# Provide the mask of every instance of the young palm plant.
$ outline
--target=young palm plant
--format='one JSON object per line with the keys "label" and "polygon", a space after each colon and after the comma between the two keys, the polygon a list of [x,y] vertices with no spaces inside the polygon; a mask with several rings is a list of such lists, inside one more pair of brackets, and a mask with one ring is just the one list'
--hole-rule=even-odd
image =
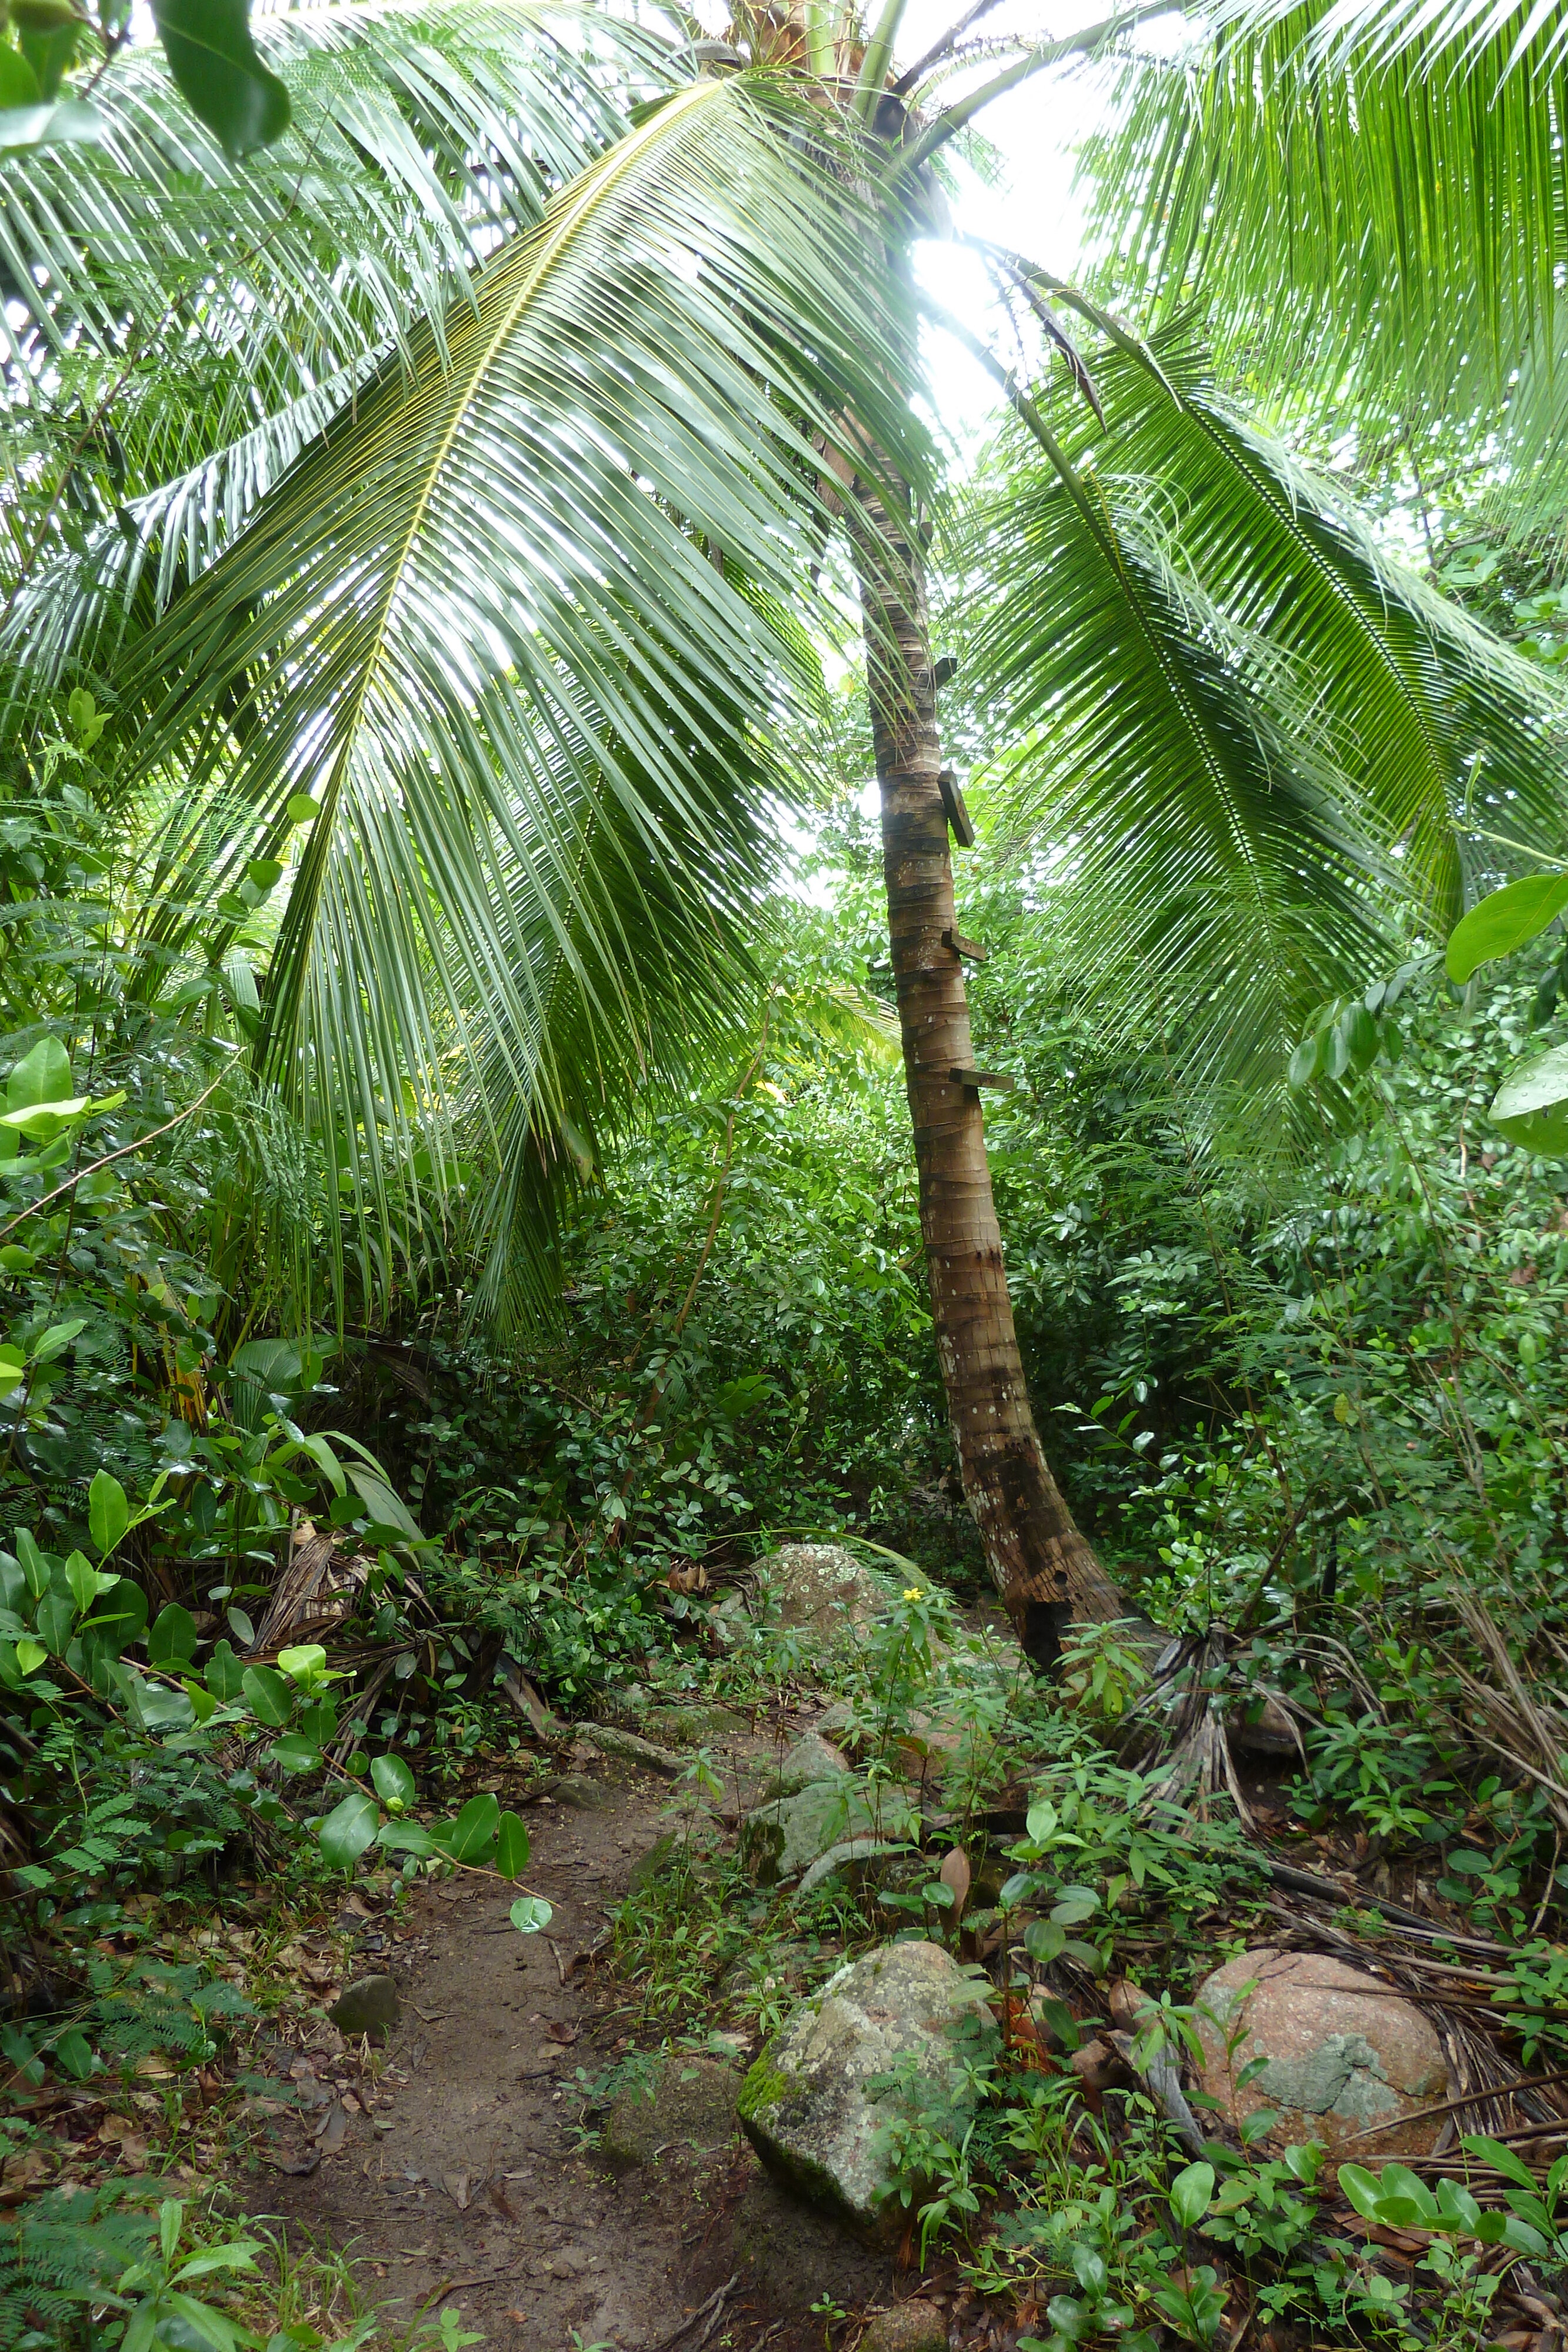
{"label": "young palm plant", "polygon": [[[1119,1601],[1053,1481],[1030,1414],[991,1193],[948,844],[968,823],[941,749],[925,552],[940,470],[912,409],[920,381],[909,246],[942,225],[935,159],[989,97],[1032,73],[1114,47],[1146,9],[1019,55],[942,110],[933,98],[977,10],[902,74],[893,61],[903,0],[869,26],[815,0],[794,13],[738,14],[727,42],[630,34],[596,12],[339,9],[259,24],[260,48],[291,86],[295,127],[246,169],[236,234],[216,161],[166,232],[127,147],[112,171],[57,180],[33,337],[73,387],[77,478],[131,382],[115,357],[129,310],[104,253],[181,321],[176,362],[218,382],[195,412],[138,382],[117,436],[143,469],[115,518],[62,547],[61,490],[24,482],[38,526],[15,567],[11,638],[34,688],[89,667],[122,710],[122,794],[163,792],[138,985],[150,1002],[193,967],[264,958],[249,1032],[254,1069],[285,1094],[383,1235],[410,1198],[441,1205],[470,1162],[488,1169],[494,1215],[521,1254],[594,1135],[734,1019],[767,879],[768,804],[790,786],[771,744],[815,690],[808,621],[829,533],[841,527],[861,588],[895,977],[936,1339],[967,1491],[994,1574],[1032,1655],[1048,1661],[1066,1617],[1116,1613]],[[998,287],[1056,356],[1033,385],[991,361],[1017,432],[956,541],[971,578],[1006,592],[977,636],[978,691],[1011,713],[1010,805],[1050,848],[1086,966],[1110,1003],[1162,990],[1192,1083],[1267,1068],[1312,1002],[1358,973],[1396,898],[1441,921],[1461,903],[1466,821],[1556,827],[1535,687],[1385,562],[1322,489],[1228,411],[1186,347],[1153,350],[1022,256],[991,255]],[[406,230],[408,267],[354,210],[358,173]],[[287,902],[270,929],[247,904],[284,870]],[[193,301],[193,266],[218,239],[238,284],[209,264]],[[151,110],[158,69],[140,63],[128,111]],[[43,211],[36,161],[12,222]]]}

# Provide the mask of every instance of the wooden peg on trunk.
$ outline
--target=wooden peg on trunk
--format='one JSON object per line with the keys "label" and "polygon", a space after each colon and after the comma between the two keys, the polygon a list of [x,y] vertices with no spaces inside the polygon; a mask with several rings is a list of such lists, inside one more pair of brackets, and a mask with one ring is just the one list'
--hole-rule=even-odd
{"label": "wooden peg on trunk", "polygon": [[961,960],[983,965],[988,959],[988,952],[983,945],[969,939],[955,929],[947,928],[942,931],[942,941]]}
{"label": "wooden peg on trunk", "polygon": [[955,773],[951,769],[943,769],[938,774],[938,782],[947,822],[955,839],[962,847],[972,847],[977,840],[976,833]]}

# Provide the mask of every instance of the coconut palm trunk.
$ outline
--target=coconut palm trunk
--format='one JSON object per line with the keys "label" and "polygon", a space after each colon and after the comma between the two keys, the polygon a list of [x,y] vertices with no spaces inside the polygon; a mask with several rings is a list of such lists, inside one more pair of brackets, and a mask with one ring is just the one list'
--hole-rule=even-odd
{"label": "coconut palm trunk", "polygon": [[1035,1427],[1015,1328],[987,1155],[980,1090],[960,1075],[975,1066],[963,961],[955,946],[956,918],[925,582],[921,552],[872,488],[861,486],[865,525],[854,530],[881,814],[890,936],[917,1167],[919,1202],[936,1338],[966,1496],[979,1531],[988,1567],[1027,1653],[1042,1668],[1054,1663],[1067,1622],[1120,1616],[1124,1607],[1053,1479]]}

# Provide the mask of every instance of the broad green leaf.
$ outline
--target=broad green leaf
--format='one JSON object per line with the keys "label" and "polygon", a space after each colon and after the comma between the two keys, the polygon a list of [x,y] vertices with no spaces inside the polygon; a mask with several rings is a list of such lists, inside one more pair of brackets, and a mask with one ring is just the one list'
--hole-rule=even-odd
{"label": "broad green leaf", "polygon": [[[1515,2151],[1488,2137],[1477,2135],[1463,2135],[1460,2143],[1464,2152],[1533,2194],[1539,2187],[1534,2176]],[[1343,2167],[1339,2178],[1343,2180]]]}
{"label": "broad green leaf", "polygon": [[407,1763],[402,1758],[392,1755],[383,1755],[371,1759],[371,1777],[376,1791],[384,1802],[407,1805],[413,1802],[416,1793],[414,1776]]}
{"label": "broad green leaf", "polygon": [[25,58],[14,47],[0,43],[0,113],[16,110],[37,108],[42,95],[37,75]]}
{"label": "broad green leaf", "polygon": [[93,1622],[108,1652],[115,1654],[137,1641],[146,1628],[149,1612],[146,1597],[141,1587],[126,1577],[117,1577],[101,1591],[93,1612]]}
{"label": "broad green leaf", "polygon": [[245,1700],[258,1722],[269,1728],[280,1728],[291,1720],[296,1703],[295,1688],[281,1674],[267,1666],[244,1667],[241,1676],[241,1691]]}
{"label": "broad green leaf", "polygon": [[226,1706],[242,1696],[246,1671],[226,1638],[222,1638],[214,1644],[204,1667],[204,1677],[207,1686],[220,1703]]}
{"label": "broad green leaf", "polygon": [[93,2073],[93,2051],[87,2035],[80,2028],[70,2028],[59,2036],[53,2047],[54,2060],[59,2070],[73,2081],[85,2082]]}
{"label": "broad green leaf", "polygon": [[89,1527],[93,1540],[100,1554],[106,1555],[113,1550],[125,1534],[131,1520],[130,1506],[122,1486],[112,1475],[100,1468],[94,1475],[89,1489]]}
{"label": "broad green leaf", "polygon": [[12,1345],[0,1345],[0,1395],[8,1394],[21,1384],[26,1376],[26,1360],[23,1353]]}
{"label": "broad green leaf", "polygon": [[1517,1070],[1502,1083],[1492,1101],[1488,1116],[1508,1139],[1534,1152],[1554,1157],[1568,1154],[1568,1046],[1558,1046]]}
{"label": "broad green leaf", "polygon": [[337,1708],[329,1703],[320,1703],[305,1708],[300,1715],[297,1728],[308,1738],[322,1748],[328,1746],[337,1735],[339,1725]]}
{"label": "broad green leaf", "polygon": [[316,1681],[326,1669],[327,1654],[323,1645],[312,1643],[284,1648],[278,1652],[277,1662],[278,1671],[296,1683],[303,1684]]}
{"label": "broad green leaf", "polygon": [[78,1551],[69,1555],[65,1563],[64,1573],[78,1614],[87,1614],[99,1590],[98,1575],[83,1554]]}
{"label": "broad green leaf", "polygon": [[14,1067],[5,1084],[6,1109],[11,1113],[35,1105],[57,1103],[71,1097],[72,1080],[70,1063],[65,1046],[54,1036],[41,1038]]}
{"label": "broad green leaf", "polygon": [[268,1758],[287,1772],[298,1773],[318,1769],[321,1762],[320,1751],[313,1742],[298,1732],[287,1733],[267,1750]]}
{"label": "broad green leaf", "polygon": [[487,1854],[499,1822],[499,1803],[492,1792],[472,1798],[462,1809],[451,1827],[446,1849],[455,1862],[470,1864]]}
{"label": "broad green leaf", "polygon": [[329,1864],[349,1870],[377,1834],[381,1820],[375,1801],[369,1794],[357,1790],[345,1796],[321,1823],[319,1832],[319,1844]]}
{"label": "broad green leaf", "polygon": [[50,1563],[41,1552],[30,1531],[25,1528],[17,1530],[16,1539],[17,1559],[28,1590],[34,1598],[39,1598],[48,1588],[50,1580]]}
{"label": "broad green leaf", "polygon": [[552,1907],[545,1899],[527,1895],[514,1902],[508,1915],[511,1924],[523,1935],[539,1932],[549,1925],[553,1915]]}
{"label": "broad green leaf", "polygon": [[207,1722],[216,1713],[218,1701],[209,1688],[186,1677],[182,1685],[189,1700],[195,1722],[199,1725]]}
{"label": "broad green leaf", "polygon": [[320,813],[320,803],[306,794],[297,794],[290,797],[287,803],[287,814],[291,824],[296,825],[312,824]]}
{"label": "broad green leaf", "polygon": [[73,1634],[77,1613],[73,1601],[68,1593],[51,1588],[38,1601],[35,1613],[35,1631],[56,1656],[62,1656]]}
{"label": "broad green leaf", "polygon": [[1481,964],[1510,954],[1542,931],[1568,905],[1568,876],[1537,875],[1521,878],[1489,894],[1464,916],[1449,935],[1445,960],[1449,979],[1463,984]]}
{"label": "broad green leaf", "polygon": [[1183,2229],[1192,2228],[1207,2212],[1214,2191],[1216,2178],[1214,2168],[1206,2162],[1197,2162],[1186,2167],[1171,2184],[1169,2201],[1173,2216]]}
{"label": "broad green leaf", "polygon": [[291,111],[287,87],[264,63],[251,37],[247,0],[152,0],[152,12],[173,79],[193,111],[214,131],[230,157],[241,157],[278,139],[289,125]]}
{"label": "broad green leaf", "polygon": [[444,1851],[421,1824],[406,1821],[389,1821],[382,1825],[377,1834],[377,1843],[390,1852],[408,1853],[417,1857],[435,1855]]}
{"label": "broad green leaf", "polygon": [[528,1836],[524,1823],[515,1812],[506,1811],[499,1818],[497,1838],[496,1868],[507,1879],[517,1878],[527,1866],[530,1851]]}
{"label": "broad green leaf", "polygon": [[1064,1928],[1053,1922],[1036,1920],[1027,1928],[1023,1938],[1025,1948],[1030,1958],[1041,1965],[1047,1965],[1062,1955],[1068,1940]]}
{"label": "broad green leaf", "polygon": [[1064,1891],[1062,1898],[1053,1905],[1050,1914],[1051,1922],[1062,1927],[1078,1925],[1092,1916],[1101,1907],[1100,1895],[1092,1890],[1080,1887],[1070,1887]]}
{"label": "broad green leaf", "polygon": [[86,1327],[86,1318],[77,1318],[48,1328],[34,1344],[32,1353],[35,1361],[43,1362],[57,1360]]}
{"label": "broad green leaf", "polygon": [[1363,2218],[1375,2222],[1379,2219],[1380,2188],[1377,2179],[1364,2168],[1354,2164],[1340,2165],[1337,2177],[1339,2187]]}
{"label": "broad green leaf", "polygon": [[48,1652],[36,1642],[29,1639],[17,1642],[15,1654],[18,1667],[24,1675],[30,1675],[46,1662]]}
{"label": "broad green leaf", "polygon": [[186,1665],[193,1656],[197,1643],[197,1630],[192,1613],[179,1603],[170,1603],[163,1608],[151,1628],[148,1637],[148,1654],[152,1664],[162,1666]]}

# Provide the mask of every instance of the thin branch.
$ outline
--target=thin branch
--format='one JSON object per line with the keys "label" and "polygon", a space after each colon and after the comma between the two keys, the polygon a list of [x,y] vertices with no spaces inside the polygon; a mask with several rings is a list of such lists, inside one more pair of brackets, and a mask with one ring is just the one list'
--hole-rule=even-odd
{"label": "thin branch", "polygon": [[947,57],[972,26],[998,4],[998,0],[974,0],[974,4],[938,40],[934,46],[890,86],[891,95],[903,98],[929,69]]}
{"label": "thin branch", "polygon": [[1182,13],[1181,0],[1144,0],[1139,4],[1062,40],[1040,45],[1007,70],[958,100],[931,124],[909,148],[899,151],[894,159],[895,171],[908,172],[915,170],[987,106],[1039,71],[1077,57],[1097,57],[1107,44],[1140,23],[1168,14]]}
{"label": "thin branch", "polygon": [[163,1125],[104,1156],[85,1169],[79,1171],[0,1228],[0,1241],[62,1195],[74,1190],[85,1178],[154,1141],[193,1114],[237,1065],[230,1062],[198,1097]]}

